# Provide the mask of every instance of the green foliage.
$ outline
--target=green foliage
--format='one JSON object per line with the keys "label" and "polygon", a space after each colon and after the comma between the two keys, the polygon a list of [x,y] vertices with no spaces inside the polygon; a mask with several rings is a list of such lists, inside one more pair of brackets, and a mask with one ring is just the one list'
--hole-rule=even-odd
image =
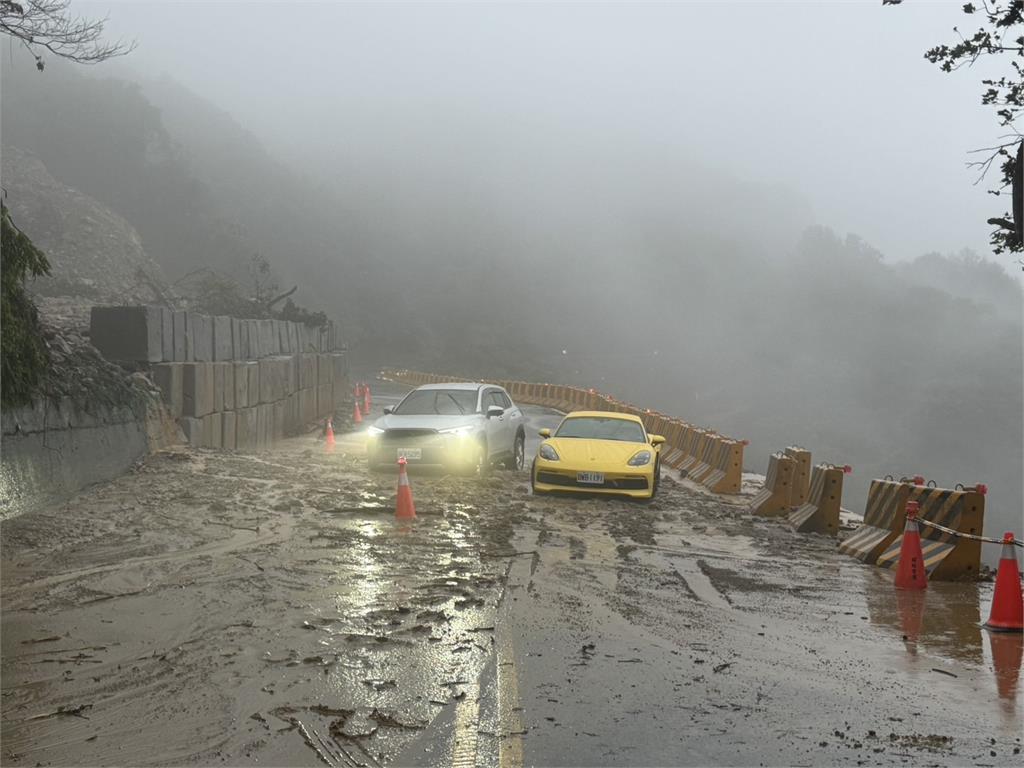
{"label": "green foliage", "polygon": [[49,274],[50,266],[44,254],[12,223],[6,205],[0,204],[0,217],[2,221],[2,298],[0,302],[0,318],[2,334],[2,403],[5,408],[27,402],[49,365],[49,355],[42,339],[37,310],[26,290],[25,283],[30,278]]}
{"label": "green foliage", "polygon": [[234,317],[252,319],[280,319],[322,328],[326,328],[329,322],[326,313],[322,311],[314,312],[296,304],[288,295],[296,289],[278,296],[279,287],[268,260],[258,253],[251,257],[249,272],[252,296],[245,295],[245,287],[231,276],[212,269],[200,269],[188,274],[175,284],[179,291],[188,297],[189,305],[194,310],[213,315],[230,315]]}
{"label": "green foliage", "polygon": [[[984,56],[1000,57],[1010,53],[1009,72],[1000,77],[982,80],[981,105],[995,107],[998,127],[1007,131],[995,145],[974,151],[983,159],[971,162],[969,166],[979,171],[979,182],[995,164],[999,169],[999,178],[989,193],[995,196],[1008,195],[1013,188],[1017,162],[1017,149],[1022,140],[1014,125],[1024,106],[1024,0],[986,0],[980,9],[972,3],[963,4],[961,11],[966,15],[983,19],[975,33],[965,34],[953,27],[958,39],[951,45],[940,44],[925,52],[924,57],[945,72],[952,72],[966,66],[970,67]],[[1014,217],[1009,211],[987,221],[995,227],[989,238],[995,253],[1024,251],[1024,244],[1019,235],[1020,221],[1014,227]],[[883,0],[884,5],[899,5],[903,0]]]}
{"label": "green foliage", "polygon": [[322,328],[326,328],[328,324],[328,319],[326,315],[323,311],[313,312],[295,304],[289,297],[280,311],[276,313],[278,319],[299,323],[303,323],[308,326],[314,326]]}
{"label": "green foliage", "polygon": [[228,315],[239,318],[256,319],[266,317],[252,300],[245,296],[241,285],[230,276],[212,269],[202,269],[190,273],[174,284],[176,289],[188,298],[189,307],[196,311],[212,315]]}

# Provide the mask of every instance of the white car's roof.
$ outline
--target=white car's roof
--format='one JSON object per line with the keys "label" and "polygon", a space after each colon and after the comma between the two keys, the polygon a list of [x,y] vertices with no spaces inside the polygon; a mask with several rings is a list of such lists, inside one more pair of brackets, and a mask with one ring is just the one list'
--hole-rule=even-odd
{"label": "white car's roof", "polygon": [[440,383],[423,385],[417,388],[419,390],[476,390],[484,386],[490,386],[477,382],[455,382],[453,383]]}

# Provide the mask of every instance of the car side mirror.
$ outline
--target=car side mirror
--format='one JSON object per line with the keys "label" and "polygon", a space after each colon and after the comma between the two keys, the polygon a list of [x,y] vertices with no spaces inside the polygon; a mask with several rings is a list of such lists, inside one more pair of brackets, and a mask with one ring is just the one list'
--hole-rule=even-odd
{"label": "car side mirror", "polygon": [[666,442],[666,438],[662,435],[650,434],[649,437],[651,445],[655,446],[663,444]]}
{"label": "car side mirror", "polygon": [[486,414],[486,418],[498,417],[502,416],[506,410],[500,406],[492,405],[487,407]]}
{"label": "car side mirror", "polygon": [[388,415],[392,413],[393,411],[393,407],[391,406],[387,406],[382,409],[384,410],[383,411],[384,415]]}
{"label": "car side mirror", "polygon": [[549,438],[551,435],[551,430],[548,428],[540,429],[538,433],[540,437],[545,438]]}

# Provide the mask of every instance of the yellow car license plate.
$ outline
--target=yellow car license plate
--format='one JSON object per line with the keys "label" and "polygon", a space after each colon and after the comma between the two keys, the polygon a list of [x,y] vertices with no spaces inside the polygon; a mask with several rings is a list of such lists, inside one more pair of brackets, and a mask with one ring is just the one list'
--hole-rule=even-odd
{"label": "yellow car license plate", "polygon": [[600,485],[604,484],[604,474],[596,472],[577,472],[577,482],[581,484],[589,484]]}

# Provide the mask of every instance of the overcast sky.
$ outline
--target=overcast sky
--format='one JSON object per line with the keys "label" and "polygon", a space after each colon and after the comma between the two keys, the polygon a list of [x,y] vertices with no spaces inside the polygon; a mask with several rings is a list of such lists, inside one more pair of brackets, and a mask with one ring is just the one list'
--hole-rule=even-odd
{"label": "overcast sky", "polygon": [[[987,218],[998,206],[964,166],[968,150],[991,143],[998,131],[991,113],[979,106],[979,69],[945,75],[921,57],[926,47],[951,39],[953,25],[966,25],[959,3],[912,2],[893,8],[870,2],[597,4],[255,3],[74,3],[82,13],[110,16],[109,33],[138,40],[138,48],[125,63],[146,76],[164,73],[219,104],[282,159],[329,178],[341,178],[349,165],[402,155],[443,166],[447,153],[482,146],[515,158],[529,178],[531,158],[590,146],[595,164],[609,151],[624,157],[641,145],[719,168],[742,180],[789,187],[808,202],[816,223],[859,234],[894,260],[969,247],[987,255]],[[94,71],[121,72],[123,64]]]}

